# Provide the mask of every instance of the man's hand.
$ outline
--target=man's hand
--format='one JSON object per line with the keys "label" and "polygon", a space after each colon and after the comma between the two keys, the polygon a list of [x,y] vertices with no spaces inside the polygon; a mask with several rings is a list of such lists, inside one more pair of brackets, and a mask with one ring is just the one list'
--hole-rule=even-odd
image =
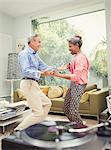
{"label": "man's hand", "polygon": [[52,76],[59,77],[60,73],[57,71],[53,71],[53,72]]}

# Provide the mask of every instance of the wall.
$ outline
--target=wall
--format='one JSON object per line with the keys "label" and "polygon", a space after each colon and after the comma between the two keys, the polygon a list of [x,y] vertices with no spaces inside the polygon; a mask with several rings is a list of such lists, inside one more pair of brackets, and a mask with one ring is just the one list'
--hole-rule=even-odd
{"label": "wall", "polygon": [[[20,48],[19,50],[18,46],[20,44],[27,46],[27,38],[31,35],[32,31],[31,26],[31,19],[30,17],[26,17],[22,16],[23,17],[19,17],[15,18],[14,23],[14,32],[13,30],[14,34],[14,38],[13,45],[15,52],[19,52]],[[16,81],[15,83],[14,81],[14,90],[18,88],[19,88],[20,84],[20,81]]]}
{"label": "wall", "polygon": [[5,80],[7,76],[7,63],[8,53],[12,52],[13,50],[13,44],[12,46],[13,38],[13,24],[14,20],[13,18],[6,15],[0,12],[0,96],[4,96],[9,95],[10,91],[10,83],[7,83]]}
{"label": "wall", "polygon": [[[8,57],[8,53],[15,52],[17,52],[17,47],[18,43],[22,41],[25,45],[28,37],[31,35],[31,18],[29,17],[20,17],[14,18],[4,14],[1,11],[0,14],[0,97],[5,96],[9,96],[11,91],[11,88],[10,81],[6,81],[7,75],[7,71]],[[18,82],[16,86],[16,81],[13,85],[18,87],[19,85],[19,83]]]}
{"label": "wall", "polygon": [[32,33],[31,26],[31,18],[30,17],[26,17],[22,16],[23,17],[19,17],[15,18],[14,25],[14,41],[13,46],[16,51],[18,50],[17,47],[19,43],[27,45],[27,39],[31,34]]}

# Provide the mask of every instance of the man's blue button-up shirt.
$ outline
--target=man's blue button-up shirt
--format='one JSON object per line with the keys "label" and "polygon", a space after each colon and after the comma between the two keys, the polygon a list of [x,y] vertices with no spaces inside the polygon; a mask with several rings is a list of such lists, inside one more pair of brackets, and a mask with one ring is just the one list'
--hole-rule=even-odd
{"label": "man's blue button-up shirt", "polygon": [[54,67],[53,66],[49,66],[42,61],[38,55],[38,53],[35,53],[35,51],[29,47],[28,48],[20,52],[18,56],[18,61],[20,65],[21,73],[23,77],[32,78],[36,79],[34,80],[39,80],[39,79],[41,75],[41,71],[43,71],[47,69],[48,70],[54,69]]}

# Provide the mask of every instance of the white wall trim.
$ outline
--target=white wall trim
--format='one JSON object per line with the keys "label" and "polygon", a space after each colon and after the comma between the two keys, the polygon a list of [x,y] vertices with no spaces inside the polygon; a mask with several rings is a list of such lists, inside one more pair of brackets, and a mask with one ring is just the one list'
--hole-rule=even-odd
{"label": "white wall trim", "polygon": [[11,35],[0,32],[0,36],[9,37],[7,38],[12,38],[12,36]]}
{"label": "white wall trim", "polygon": [[[101,10],[103,10],[105,7],[104,1],[102,0],[98,0],[98,2],[96,1],[97,2],[93,1],[88,1],[87,3],[83,3],[76,5],[72,4],[74,3],[69,3],[69,5],[63,5],[61,8],[61,6],[59,7],[58,5],[58,8],[47,10],[46,9],[44,13],[43,10],[41,13],[40,11],[34,14],[31,14],[30,18],[31,17],[33,19],[38,19],[39,22],[42,23],[50,21],[59,19],[64,18],[70,17],[72,16],[76,16],[82,14],[96,11]],[[42,17],[49,17],[46,19],[41,19],[39,18],[44,18]]]}
{"label": "white wall trim", "polygon": [[107,0],[105,1],[106,15],[106,32],[107,42],[108,56],[108,80],[109,88],[111,88],[111,0]]}

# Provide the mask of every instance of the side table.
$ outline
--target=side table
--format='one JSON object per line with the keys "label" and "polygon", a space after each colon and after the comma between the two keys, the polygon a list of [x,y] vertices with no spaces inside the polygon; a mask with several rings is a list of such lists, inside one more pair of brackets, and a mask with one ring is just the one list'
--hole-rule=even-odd
{"label": "side table", "polygon": [[[17,113],[11,118],[4,120],[0,120],[0,127],[2,127],[2,133],[6,132],[5,131],[5,128],[6,126],[14,123],[20,121],[22,121],[25,114],[30,112],[30,109],[25,109],[27,110],[21,111]],[[10,107],[18,106],[24,104],[27,106],[27,102],[25,101],[20,101],[22,102],[10,103],[9,106]]]}
{"label": "side table", "polygon": [[13,118],[1,121],[0,122],[0,127],[2,127],[2,133],[6,132],[5,131],[5,128],[6,126],[14,123],[22,120],[22,116],[20,115],[18,116],[17,116]]}

